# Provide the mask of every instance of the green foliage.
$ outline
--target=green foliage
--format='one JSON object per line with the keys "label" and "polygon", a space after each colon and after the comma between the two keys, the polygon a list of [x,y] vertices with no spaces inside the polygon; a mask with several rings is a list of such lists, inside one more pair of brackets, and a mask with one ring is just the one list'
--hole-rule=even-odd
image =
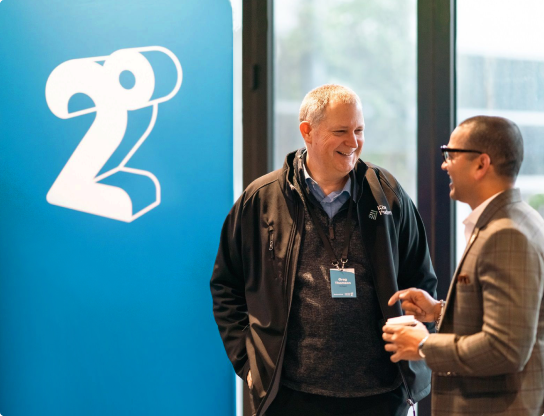
{"label": "green foliage", "polygon": [[528,204],[540,213],[540,214],[544,216],[544,194],[535,194],[537,195],[532,195],[529,200]]}

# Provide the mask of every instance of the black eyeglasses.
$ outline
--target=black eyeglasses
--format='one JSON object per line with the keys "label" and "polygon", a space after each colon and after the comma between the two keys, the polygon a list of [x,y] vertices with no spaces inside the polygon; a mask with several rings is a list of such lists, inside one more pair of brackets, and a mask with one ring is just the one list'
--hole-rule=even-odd
{"label": "black eyeglasses", "polygon": [[444,161],[446,162],[451,159],[450,157],[450,153],[456,152],[465,153],[476,153],[481,154],[485,153],[477,150],[462,149],[452,148],[448,148],[448,147],[444,145],[440,147],[440,148],[442,155]]}

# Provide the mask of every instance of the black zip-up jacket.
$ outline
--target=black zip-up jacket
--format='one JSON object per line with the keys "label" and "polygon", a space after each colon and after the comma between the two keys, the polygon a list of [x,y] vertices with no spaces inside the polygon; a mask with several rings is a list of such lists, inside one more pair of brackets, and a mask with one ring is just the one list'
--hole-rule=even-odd
{"label": "black zip-up jacket", "polygon": [[[252,395],[255,414],[262,415],[276,396],[280,380],[286,336],[302,232],[304,225],[304,212],[301,196],[293,185],[295,158],[301,155],[301,150],[288,154],[282,169],[267,174],[250,184],[232,208],[223,225],[218,252],[210,284],[213,301],[213,312],[228,356],[236,372],[245,382],[250,368],[253,382]],[[436,297],[436,278],[430,259],[423,223],[413,203],[393,176],[384,169],[358,160],[355,169],[355,176],[358,186],[356,209],[366,252],[370,263],[375,288],[384,320],[402,314],[399,302],[392,307],[386,305],[389,299],[397,290],[412,287],[421,288]],[[430,392],[430,371],[423,361],[403,362],[399,366],[404,383],[409,388],[408,397],[417,402]]]}

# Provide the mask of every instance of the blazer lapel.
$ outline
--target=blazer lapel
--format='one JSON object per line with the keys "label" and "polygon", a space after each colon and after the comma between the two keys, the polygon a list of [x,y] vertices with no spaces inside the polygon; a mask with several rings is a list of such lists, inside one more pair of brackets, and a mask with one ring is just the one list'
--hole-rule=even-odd
{"label": "blazer lapel", "polygon": [[467,244],[464,251],[453,275],[447,295],[445,307],[442,318],[436,331],[439,332],[442,326],[445,317],[448,311],[449,307],[453,302],[455,295],[456,280],[459,273],[466,257],[466,256],[477,237],[479,233],[479,228],[475,228],[472,234],[470,239]]}
{"label": "blazer lapel", "polygon": [[509,204],[522,201],[519,189],[513,188],[504,191],[493,199],[485,209],[480,216],[475,227],[471,237],[465,249],[458,265],[456,269],[451,282],[446,300],[446,304],[443,316],[437,330],[440,331],[446,315],[450,309],[455,297],[455,284],[459,273],[468,252],[479,234],[480,229],[484,228],[493,217],[499,209]]}

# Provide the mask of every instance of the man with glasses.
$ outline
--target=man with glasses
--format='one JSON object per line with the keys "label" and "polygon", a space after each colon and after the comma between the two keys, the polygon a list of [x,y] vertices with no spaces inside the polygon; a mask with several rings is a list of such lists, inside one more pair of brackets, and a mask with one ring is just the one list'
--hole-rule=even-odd
{"label": "man with glasses", "polygon": [[520,193],[514,186],[523,158],[523,139],[516,124],[504,118],[477,116],[464,121],[452,133],[449,144],[441,148],[444,159],[442,167],[451,178],[450,197],[470,205],[473,210],[464,222],[467,245],[453,278],[446,302],[437,301],[415,288],[398,291],[390,300],[391,305],[400,299],[404,310],[423,322],[439,321],[438,333],[430,334],[422,323],[410,328],[385,326],[383,338],[387,341],[386,350],[392,352],[392,361],[407,360],[424,360],[433,371],[432,394],[432,415],[521,415],[542,416],[544,410],[544,220],[535,210],[521,200]]}

